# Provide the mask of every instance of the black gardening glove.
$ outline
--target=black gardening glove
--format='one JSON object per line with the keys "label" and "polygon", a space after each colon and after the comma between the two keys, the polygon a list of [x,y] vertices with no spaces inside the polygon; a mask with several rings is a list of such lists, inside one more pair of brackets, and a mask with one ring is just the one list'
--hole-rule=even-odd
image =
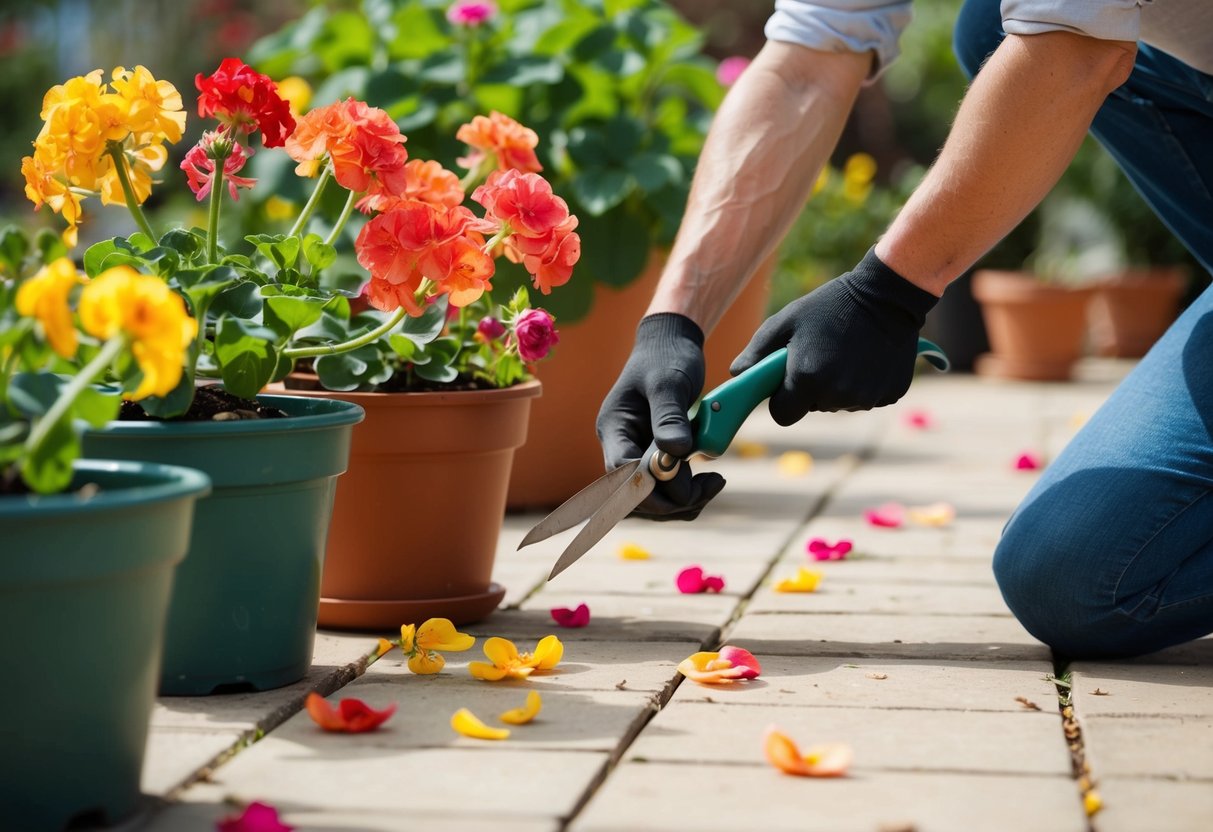
{"label": "black gardening glove", "polygon": [[[634,348],[616,383],[603,402],[597,420],[597,433],[603,448],[607,471],[641,457],[654,440],[659,449],[684,460],[693,450],[693,432],[686,412],[700,394],[704,381],[703,332],[691,319],[675,313],[659,313],[644,317],[638,326]],[[688,465],[684,463],[673,480],[658,483],[652,494],[633,511],[633,515],[658,520],[694,520],[710,500],[722,489],[726,481],[716,472],[692,476]]]}
{"label": "black gardening glove", "polygon": [[870,251],[854,269],[796,300],[764,322],[747,347],[729,368],[733,375],[739,374],[781,347],[788,346],[787,368],[782,386],[771,397],[768,410],[780,425],[792,425],[810,411],[865,410],[894,403],[907,391],[913,376],[919,329],[938,298],[901,277]]}

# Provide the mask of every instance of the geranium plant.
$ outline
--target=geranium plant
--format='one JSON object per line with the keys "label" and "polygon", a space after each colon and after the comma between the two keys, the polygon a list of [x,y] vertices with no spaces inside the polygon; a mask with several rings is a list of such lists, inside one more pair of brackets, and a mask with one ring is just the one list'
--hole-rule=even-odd
{"label": "geranium plant", "polygon": [[[693,168],[711,116],[724,94],[712,60],[701,54],[701,34],[661,0],[573,2],[569,0],[409,0],[358,4],[324,0],[313,3],[305,15],[251,47],[249,60],[265,73],[304,76],[316,86],[316,98],[326,101],[352,96],[373,96],[431,157],[453,168],[464,150],[455,138],[457,128],[475,114],[496,111],[527,123],[546,138],[536,155],[543,172],[580,217],[585,256],[578,281],[546,303],[563,322],[573,322],[589,312],[596,285],[625,286],[641,273],[654,246],[669,244],[680,222]],[[503,269],[502,286],[516,285],[526,279],[519,269]]]}
{"label": "geranium plant", "polygon": [[[229,57],[212,74],[196,76],[198,115],[217,121],[185,155],[180,167],[198,200],[209,200],[208,227],[155,232],[142,208],[169,156],[166,146],[182,138],[186,117],[179,92],[143,67],[115,69],[107,83],[100,69],[49,90],[42,111],[44,125],[22,167],[34,206],[48,205],[68,222],[64,241],[74,246],[84,199],[96,194],[104,204],[126,204],[139,231],[90,246],[82,258],[88,279],[121,265],[159,278],[184,298],[199,326],[188,347],[179,378],[169,391],[157,383],[141,404],[146,414],[166,419],[190,413],[200,379],[216,379],[233,397],[250,400],[270,382],[286,377],[298,359],[349,354],[342,364],[317,361],[317,371],[339,389],[371,385],[412,369],[432,382],[452,382],[462,375],[501,387],[526,377],[525,361],[539,359],[555,339],[549,314],[529,308],[529,295],[519,291],[501,308],[488,296],[497,258],[504,256],[523,264],[543,293],[568,280],[579,253],[576,220],[537,172],[511,169],[505,149],[538,142],[534,133],[515,123],[473,120],[460,131],[472,141],[471,170],[462,180],[435,163],[409,158],[404,134],[386,112],[350,98],[296,118],[272,79]],[[244,174],[249,158],[282,147],[300,176],[315,179],[312,195],[285,234],[245,234],[229,246],[220,239],[222,205],[256,182]],[[323,279],[347,224],[359,211],[373,215],[358,234],[358,259],[371,273],[361,295],[367,311]],[[346,191],[343,210],[324,236],[309,231],[322,195],[330,182]],[[147,369],[110,375],[131,395],[147,391]],[[470,187],[480,213],[462,204]]]}

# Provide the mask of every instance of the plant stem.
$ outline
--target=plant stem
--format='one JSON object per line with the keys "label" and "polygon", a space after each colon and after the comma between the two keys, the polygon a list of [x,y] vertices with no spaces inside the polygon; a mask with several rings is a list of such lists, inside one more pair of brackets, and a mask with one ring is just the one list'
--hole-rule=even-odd
{"label": "plant stem", "polygon": [[225,160],[214,160],[215,166],[210,196],[207,244],[207,263],[214,264],[218,263],[218,241],[219,223]]}
{"label": "plant stem", "polygon": [[129,211],[139,229],[153,241],[157,239],[141,207],[138,202],[128,174],[126,157],[119,145],[111,144],[107,150],[114,162],[115,170]]}
{"label": "plant stem", "polygon": [[54,426],[68,411],[78,396],[101,372],[105,370],[125,346],[126,340],[125,336],[120,334],[107,341],[95,357],[70,381],[44,416],[39,420],[28,436],[25,447],[26,453],[32,455],[41,444]]}
{"label": "plant stem", "polygon": [[352,213],[358,195],[354,191],[350,191],[342,211],[335,225],[324,242],[329,245],[333,245],[343,229]]}
{"label": "plant stem", "polygon": [[391,317],[380,326],[356,338],[336,344],[321,345],[309,347],[290,348],[282,350],[280,354],[290,359],[337,354],[347,352],[373,342],[393,328],[403,320],[407,313],[402,306],[394,312]]}
{"label": "plant stem", "polygon": [[296,237],[300,235],[319,204],[321,194],[325,186],[331,177],[331,166],[326,164],[320,174],[315,188],[289,232],[287,236]]}
{"label": "plant stem", "polygon": [[501,229],[488,240],[486,242],[482,249],[485,254],[490,254],[496,245],[502,241],[507,236],[514,232],[508,223],[503,223]]}

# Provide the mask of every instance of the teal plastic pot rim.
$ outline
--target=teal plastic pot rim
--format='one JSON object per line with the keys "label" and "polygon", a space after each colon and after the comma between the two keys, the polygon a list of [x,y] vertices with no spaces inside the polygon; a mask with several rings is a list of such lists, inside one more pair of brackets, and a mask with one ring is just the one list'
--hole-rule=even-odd
{"label": "teal plastic pot rim", "polygon": [[85,495],[75,492],[46,495],[34,494],[0,497],[0,520],[36,513],[40,516],[114,511],[132,506],[191,497],[202,498],[211,492],[211,480],[207,475],[192,468],[158,463],[110,460],[78,460],[74,463],[75,481],[84,478],[98,481],[102,488],[94,493]]}
{"label": "teal plastic pot rim", "polygon": [[111,433],[124,437],[141,436],[152,437],[237,436],[279,432],[287,428],[293,432],[352,425],[363,421],[366,412],[359,405],[334,399],[281,395],[258,395],[257,400],[264,405],[281,409],[288,414],[286,418],[255,419],[226,421],[110,421],[104,428],[89,430],[95,434]]}

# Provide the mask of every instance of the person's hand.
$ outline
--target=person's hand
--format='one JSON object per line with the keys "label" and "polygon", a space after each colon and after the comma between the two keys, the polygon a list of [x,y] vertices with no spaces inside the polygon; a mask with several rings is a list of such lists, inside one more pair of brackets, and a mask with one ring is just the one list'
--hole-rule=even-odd
{"label": "person's hand", "polygon": [[938,298],[901,277],[870,251],[854,269],[791,303],[763,323],[746,348],[732,363],[729,371],[736,376],[781,347],[788,347],[787,368],[782,386],[770,397],[769,410],[775,421],[783,426],[793,424],[810,411],[865,410],[894,403],[906,392],[911,382],[917,353],[917,334]]}
{"label": "person's hand", "polygon": [[[634,349],[615,384],[601,406],[596,426],[608,471],[641,457],[652,441],[661,450],[684,460],[693,450],[693,431],[686,413],[701,392],[705,376],[702,330],[689,318],[675,313],[659,313],[644,317],[638,326]],[[678,519],[693,520],[726,483],[717,472],[692,475],[685,461],[672,481],[658,483],[653,493],[633,511],[633,515],[660,520]]]}

